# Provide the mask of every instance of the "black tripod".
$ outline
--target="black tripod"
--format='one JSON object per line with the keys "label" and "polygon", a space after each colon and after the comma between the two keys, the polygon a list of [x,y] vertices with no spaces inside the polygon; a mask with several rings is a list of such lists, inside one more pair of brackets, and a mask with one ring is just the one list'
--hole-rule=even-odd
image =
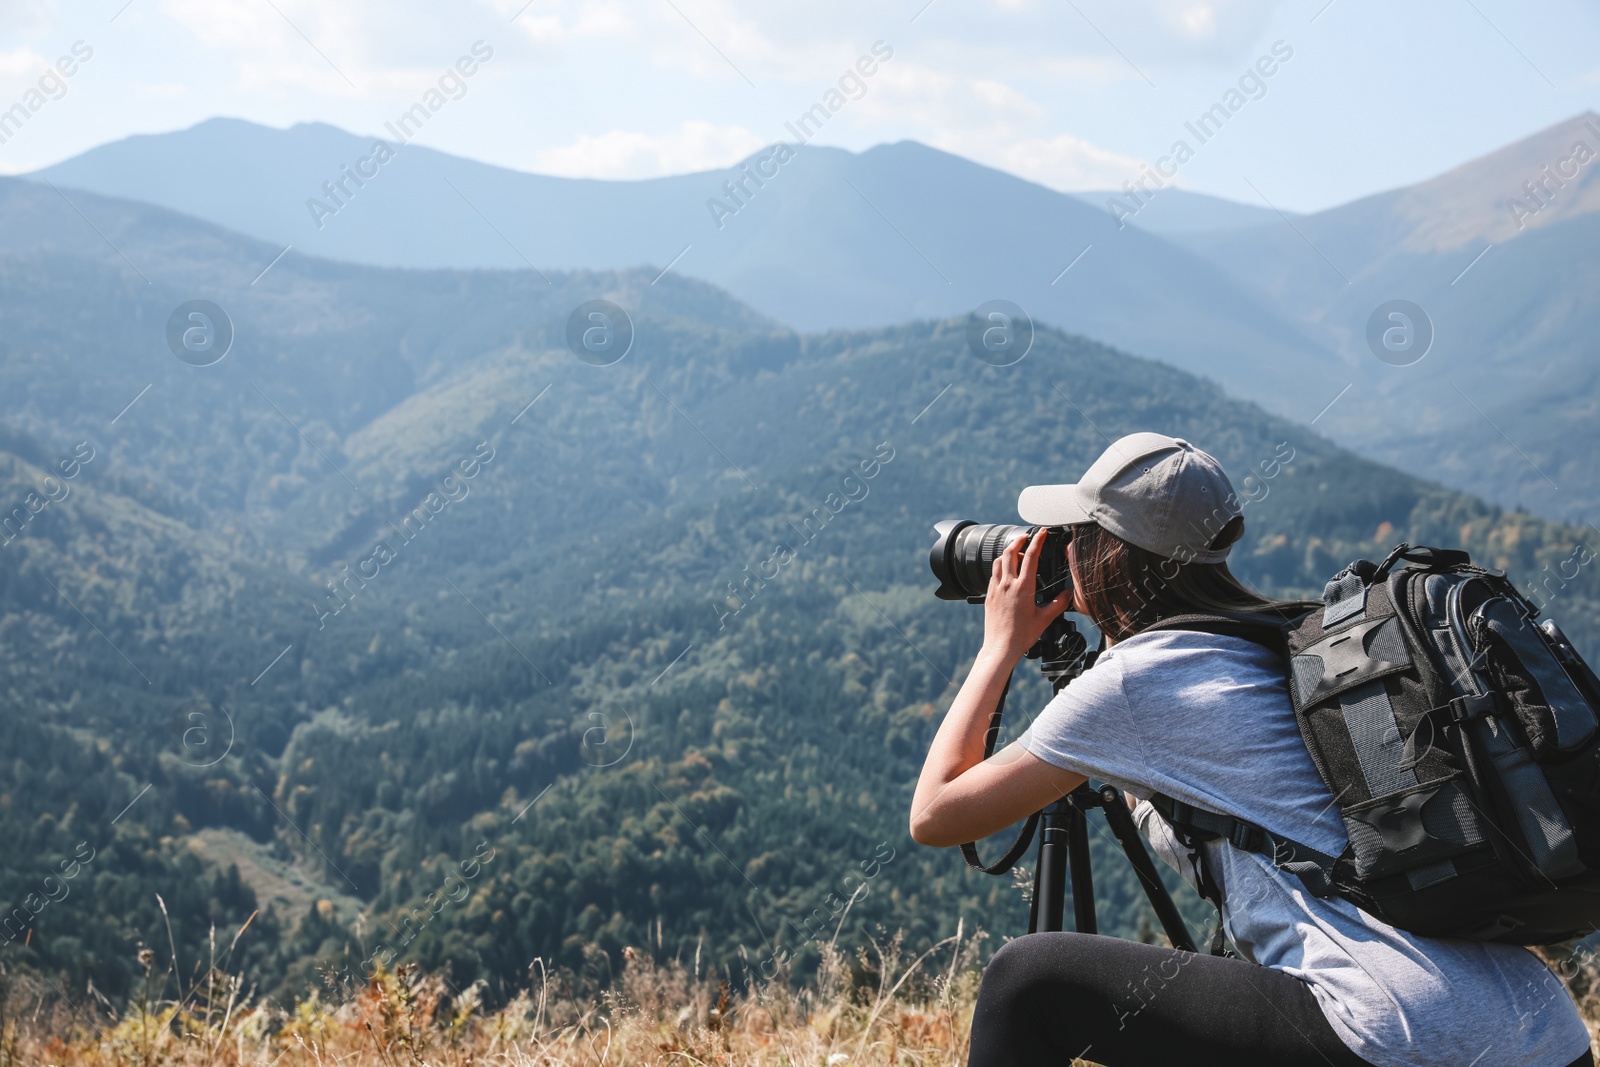
{"label": "black tripod", "polygon": [[[1038,825],[1039,841],[1028,932],[1062,931],[1069,864],[1076,931],[1084,933],[1097,933],[1089,844],[1088,811],[1102,809],[1110,829],[1133,868],[1172,946],[1181,950],[1197,951],[1180,913],[1162,881],[1118,791],[1112,785],[1093,789],[1087,782],[1031,817],[1005,858],[991,867],[982,867],[970,846],[962,846],[969,863],[990,874],[1004,874],[1015,864]],[[1040,660],[1040,669],[1056,694],[1091,665],[1097,656],[1073,622],[1062,616],[1053,621],[1026,657]],[[992,718],[986,744],[986,757],[992,753],[1006,699],[1004,691]]]}

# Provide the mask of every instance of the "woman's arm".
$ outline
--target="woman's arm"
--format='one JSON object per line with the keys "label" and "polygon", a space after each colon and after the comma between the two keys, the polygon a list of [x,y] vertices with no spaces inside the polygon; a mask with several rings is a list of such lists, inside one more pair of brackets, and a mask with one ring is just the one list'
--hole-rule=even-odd
{"label": "woman's arm", "polygon": [[1019,659],[1070,602],[1066,592],[1041,609],[1034,604],[1035,576],[1045,537],[1042,529],[1022,553],[1023,537],[1015,541],[996,559],[985,601],[985,642],[939,729],[925,761],[913,799],[910,826],[911,837],[922,844],[942,847],[976,840],[1000,830],[1066,794],[1087,779],[1082,776],[1051,765],[1013,743],[987,761],[983,759],[984,738],[999,695]]}

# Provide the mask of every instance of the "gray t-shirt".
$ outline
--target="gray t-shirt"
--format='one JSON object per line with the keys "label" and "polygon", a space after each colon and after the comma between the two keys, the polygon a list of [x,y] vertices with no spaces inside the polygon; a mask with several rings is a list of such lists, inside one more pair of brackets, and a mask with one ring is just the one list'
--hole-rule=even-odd
{"label": "gray t-shirt", "polygon": [[[1040,759],[1131,792],[1141,800],[1135,815],[1159,855],[1194,884],[1187,853],[1146,801],[1159,791],[1204,809],[1240,817],[1327,854],[1338,855],[1348,840],[1338,813],[1301,740],[1288,697],[1280,661],[1271,651],[1243,639],[1180,631],[1155,631],[1122,641],[1052,700],[1018,741]],[[1379,1067],[1436,1067],[1515,1063],[1524,1067],[1565,1067],[1589,1049],[1589,1035],[1568,992],[1546,965],[1525,948],[1459,939],[1419,937],[1380,922],[1340,897],[1317,899],[1266,857],[1217,841],[1206,844],[1207,862],[1224,895],[1224,927],[1242,957],[1306,980],[1334,1031],[1353,1052]]]}

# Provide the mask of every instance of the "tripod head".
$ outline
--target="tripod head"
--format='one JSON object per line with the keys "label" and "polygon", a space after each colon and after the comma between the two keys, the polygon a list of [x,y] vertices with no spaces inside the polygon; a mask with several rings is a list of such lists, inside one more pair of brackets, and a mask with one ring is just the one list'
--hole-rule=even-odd
{"label": "tripod head", "polygon": [[1058,693],[1069,683],[1095,662],[1100,650],[1089,650],[1087,640],[1074,623],[1063,614],[1052,621],[1035,644],[1025,654],[1025,658],[1039,660],[1040,671],[1051,684],[1053,693]]}

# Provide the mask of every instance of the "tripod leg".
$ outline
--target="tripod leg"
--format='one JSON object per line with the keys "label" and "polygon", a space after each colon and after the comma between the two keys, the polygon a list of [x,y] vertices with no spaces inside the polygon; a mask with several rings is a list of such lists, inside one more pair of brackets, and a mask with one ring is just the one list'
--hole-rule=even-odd
{"label": "tripod leg", "polygon": [[1036,864],[1033,891],[1030,898],[1030,911],[1027,932],[1032,933],[1039,932],[1040,897],[1043,886],[1043,878],[1040,872],[1044,869],[1046,860],[1045,841],[1041,834],[1036,857]]}
{"label": "tripod leg", "polygon": [[1097,933],[1097,926],[1090,861],[1087,818],[1084,812],[1076,807],[1070,807],[1067,826],[1069,837],[1072,891],[1075,915],[1075,929],[1081,933]]}
{"label": "tripod leg", "polygon": [[1029,932],[1062,931],[1069,842],[1068,828],[1072,814],[1082,817],[1062,800],[1045,807],[1040,823],[1038,856],[1030,918]]}
{"label": "tripod leg", "polygon": [[1197,950],[1187,930],[1185,922],[1160,877],[1128,810],[1114,791],[1104,807],[1108,824],[1138,876],[1146,894],[1173,948],[1193,952]]}

